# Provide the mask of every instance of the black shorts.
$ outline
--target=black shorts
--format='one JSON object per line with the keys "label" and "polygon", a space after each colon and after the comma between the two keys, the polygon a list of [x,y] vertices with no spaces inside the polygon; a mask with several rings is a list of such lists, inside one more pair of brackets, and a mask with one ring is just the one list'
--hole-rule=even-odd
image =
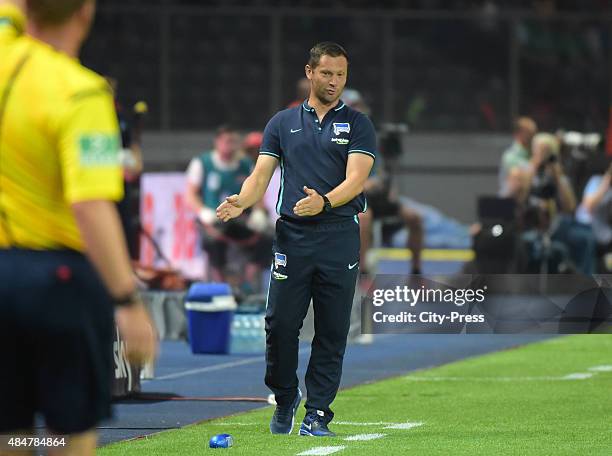
{"label": "black shorts", "polygon": [[111,417],[110,394],[112,369],[113,309],[109,296],[91,265],[81,253],[67,251],[36,251],[12,249],[0,251],[0,358],[3,368],[0,374],[0,433],[31,429],[34,423],[34,414],[41,413],[50,431],[65,434],[73,434],[93,429],[101,420]]}
{"label": "black shorts", "polygon": [[367,194],[367,200],[368,206],[372,212],[374,218],[382,218],[386,217],[397,216],[400,212],[401,207],[399,202],[390,200],[387,194],[376,192],[377,193]]}
{"label": "black shorts", "polygon": [[[227,255],[228,243],[223,240],[219,240],[211,238],[200,224],[200,228],[202,243],[202,249],[207,253],[209,264],[213,267],[219,269],[224,269],[228,260]],[[240,249],[249,263],[254,263],[264,267],[269,266],[271,259],[271,253],[273,237],[267,234],[261,234],[256,242],[252,245],[241,247]],[[231,240],[243,241],[248,239],[257,234],[247,226],[244,219],[233,219],[226,223],[216,223],[214,227]]]}

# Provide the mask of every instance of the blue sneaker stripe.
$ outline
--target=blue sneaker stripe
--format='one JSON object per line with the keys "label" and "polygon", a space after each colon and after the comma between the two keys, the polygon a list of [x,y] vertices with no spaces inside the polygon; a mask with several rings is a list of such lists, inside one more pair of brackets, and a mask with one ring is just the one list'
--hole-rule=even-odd
{"label": "blue sneaker stripe", "polygon": [[325,422],[319,421],[318,417],[311,413],[307,413],[301,426],[299,434],[303,436],[326,437],[333,437],[337,435],[329,430]]}

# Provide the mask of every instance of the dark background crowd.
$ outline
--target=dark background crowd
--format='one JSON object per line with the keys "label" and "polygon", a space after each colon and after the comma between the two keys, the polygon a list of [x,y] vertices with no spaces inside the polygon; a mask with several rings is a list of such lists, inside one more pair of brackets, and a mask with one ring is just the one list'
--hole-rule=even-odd
{"label": "dark background crowd", "polygon": [[[265,121],[277,110],[301,102],[307,95],[302,70],[309,45],[322,39],[338,40],[349,49],[352,63],[344,102],[369,114],[379,129],[381,157],[366,188],[372,206],[362,217],[362,268],[368,272],[368,248],[389,244],[394,231],[405,229],[408,234],[402,245],[411,251],[411,272],[422,272],[421,251],[428,246],[428,225],[425,215],[398,195],[422,200],[418,189],[406,194],[404,183],[412,179],[410,166],[402,166],[402,158],[415,153],[404,141],[412,135],[428,135],[429,139],[466,135],[476,142],[495,134],[510,146],[480,147],[478,152],[501,156],[498,166],[480,170],[498,175],[498,188],[451,198],[476,199],[476,223],[469,229],[476,258],[468,267],[481,272],[553,273],[558,272],[600,273],[610,269],[611,205],[608,128],[612,95],[611,3],[603,0],[582,1],[526,0],[517,2],[452,0],[358,1],[323,2],[253,1],[103,1],[99,2],[100,13],[82,59],[85,64],[122,82],[118,97],[126,107],[145,99],[150,107],[147,117],[139,120],[149,134],[184,138],[191,132],[210,132],[210,138],[189,164],[187,198],[201,229],[203,249],[208,253],[211,278],[238,283],[245,280],[247,292],[261,288],[257,276],[265,267],[275,216],[273,207],[279,176],[275,176],[267,201],[234,225],[220,229],[212,213],[220,197],[236,190],[219,188],[207,196],[203,167],[228,164],[244,174],[253,166]],[[163,169],[185,170],[188,164],[177,148],[165,154]],[[461,139],[450,167],[460,176],[464,153],[475,147]],[[242,261],[232,262],[234,251],[246,255]]]}

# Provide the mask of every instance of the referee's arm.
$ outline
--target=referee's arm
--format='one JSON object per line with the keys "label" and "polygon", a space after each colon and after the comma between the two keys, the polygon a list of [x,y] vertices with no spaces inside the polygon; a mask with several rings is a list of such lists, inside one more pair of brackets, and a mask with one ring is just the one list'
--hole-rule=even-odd
{"label": "referee's arm", "polygon": [[122,175],[118,160],[118,150],[119,138],[116,117],[111,96],[106,86],[82,89],[80,98],[73,96],[65,105],[59,107],[56,118],[58,131],[57,138],[59,163],[62,171],[64,196],[72,211],[84,245],[84,251],[118,307],[115,314],[116,321],[127,347],[127,354],[130,361],[138,364],[153,358],[156,352],[156,337],[150,318],[142,301],[136,292],[137,286],[130,263],[127,246],[117,210],[114,203],[123,195]]}
{"label": "referee's arm", "polygon": [[117,299],[128,296],[136,290],[136,283],[130,263],[124,234],[116,208],[113,202],[106,200],[93,200],[73,203],[71,207],[86,248],[86,254],[98,272],[112,297]]}

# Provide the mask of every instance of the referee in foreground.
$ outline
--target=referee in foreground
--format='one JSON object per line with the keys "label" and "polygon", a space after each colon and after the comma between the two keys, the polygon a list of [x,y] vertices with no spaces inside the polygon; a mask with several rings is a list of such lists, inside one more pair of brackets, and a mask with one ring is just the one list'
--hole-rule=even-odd
{"label": "referee in foreground", "polygon": [[296,372],[298,361],[298,337],[311,300],[314,306],[315,330],[310,360],[305,380],[307,390],[306,415],[298,433],[309,436],[334,436],[327,426],[334,416],[330,408],[339,387],[359,262],[359,230],[357,214],[366,210],[366,201],[362,191],[375,158],[376,142],[374,127],[366,116],[346,106],[340,99],[348,74],[348,54],[339,44],[324,42],[313,46],[305,70],[311,86],[309,97],[300,105],[277,113],[266,126],[263,142],[255,169],[243,184],[240,194],[228,197],[217,209],[218,218],[226,221],[239,215],[262,198],[277,164],[281,166],[281,185],[277,206],[281,218],[277,221],[273,263],[266,315],[267,349],[266,385],[274,392],[277,406],[269,427],[273,434],[290,434],[293,428],[295,414],[302,397]]}
{"label": "referee in foreground", "polygon": [[[0,435],[33,434],[35,414],[40,413],[51,433],[65,435],[64,445],[53,448],[53,454],[87,456],[95,453],[96,440],[95,425],[110,415],[113,327],[113,301],[118,307],[116,319],[125,341],[131,361],[140,362],[153,356],[155,351],[154,332],[145,309],[138,296],[118,215],[113,202],[121,198],[123,192],[121,168],[119,162],[119,132],[110,89],[104,79],[81,66],[76,58],[94,17],[94,0],[0,0],[0,358],[3,367],[0,376]],[[12,454],[9,442],[3,441],[0,454]]]}

